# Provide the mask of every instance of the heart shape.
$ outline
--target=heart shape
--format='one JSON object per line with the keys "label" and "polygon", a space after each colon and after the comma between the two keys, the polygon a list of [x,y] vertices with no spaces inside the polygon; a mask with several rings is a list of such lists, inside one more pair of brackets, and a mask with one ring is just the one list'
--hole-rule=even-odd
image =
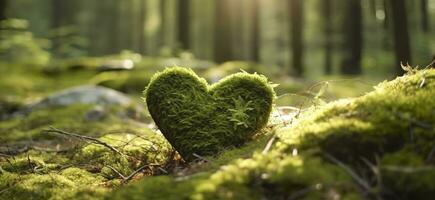
{"label": "heart shape", "polygon": [[268,82],[266,77],[261,75],[242,72],[231,75],[212,85],[208,85],[205,79],[199,77],[190,69],[179,67],[171,67],[155,74],[144,92],[148,109],[157,126],[166,138],[187,162],[195,158],[194,154],[203,155],[213,155],[229,147],[242,145],[267,124],[275,95],[272,87]]}

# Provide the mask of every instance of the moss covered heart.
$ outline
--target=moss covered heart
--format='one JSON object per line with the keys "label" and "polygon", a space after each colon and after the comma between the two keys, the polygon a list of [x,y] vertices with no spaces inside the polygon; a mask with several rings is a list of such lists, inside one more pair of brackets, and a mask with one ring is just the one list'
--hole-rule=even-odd
{"label": "moss covered heart", "polygon": [[248,140],[259,130],[267,124],[275,95],[272,86],[268,83],[267,78],[261,75],[242,72],[228,76],[216,84],[208,85],[205,79],[198,77],[192,70],[180,67],[172,67],[154,75],[145,91],[146,101],[149,111],[157,126],[171,144],[181,155],[187,161],[194,159],[194,153],[201,155],[212,155],[226,148],[241,145]]}

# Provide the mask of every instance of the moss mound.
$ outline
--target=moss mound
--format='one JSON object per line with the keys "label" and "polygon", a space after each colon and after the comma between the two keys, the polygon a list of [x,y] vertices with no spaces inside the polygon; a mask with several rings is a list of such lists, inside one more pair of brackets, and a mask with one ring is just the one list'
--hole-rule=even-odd
{"label": "moss mound", "polygon": [[42,199],[46,200],[69,199],[101,199],[104,193],[108,191],[108,188],[103,187],[105,184],[105,179],[99,176],[90,173],[84,170],[76,168],[68,168],[58,173],[54,172],[43,174],[39,174],[33,173],[20,175],[14,174],[8,172],[0,171],[0,185],[3,189],[0,198],[5,199],[17,200],[24,199]]}
{"label": "moss mound", "polygon": [[415,72],[388,82],[384,82],[375,87],[374,91],[355,99],[346,99],[334,102],[322,107],[313,107],[302,116],[294,126],[279,130],[278,134],[287,149],[297,148],[301,151],[308,149],[318,148],[322,151],[333,155],[342,161],[354,165],[360,164],[364,158],[374,162],[376,157],[403,149],[409,149],[422,156],[428,156],[435,145],[435,132],[433,124],[435,123],[435,70],[431,69]]}
{"label": "moss mound", "polygon": [[265,77],[257,74],[239,73],[227,77],[216,84],[209,86],[204,79],[198,77],[192,70],[179,67],[173,67],[153,76],[145,92],[146,102],[151,115],[159,128],[171,144],[182,156],[186,160],[191,160],[195,158],[192,154],[207,155],[212,155],[226,148],[243,144],[259,130],[267,124],[274,97],[274,91]]}
{"label": "moss mound", "polygon": [[321,106],[312,107],[305,112],[289,127],[279,128],[276,133],[279,141],[267,152],[261,154],[262,146],[249,158],[237,159],[215,171],[211,171],[192,177],[177,178],[161,177],[147,179],[115,192],[111,199],[130,199],[124,194],[133,194],[131,200],[138,196],[151,197],[156,189],[152,184],[154,180],[160,180],[159,188],[174,188],[169,193],[164,192],[153,199],[178,199],[173,194],[183,194],[182,199],[380,199],[429,199],[433,197],[434,185],[434,149],[435,133],[433,124],[435,124],[435,70],[429,69],[415,72],[388,82],[381,83],[373,91],[359,98],[342,100]]}

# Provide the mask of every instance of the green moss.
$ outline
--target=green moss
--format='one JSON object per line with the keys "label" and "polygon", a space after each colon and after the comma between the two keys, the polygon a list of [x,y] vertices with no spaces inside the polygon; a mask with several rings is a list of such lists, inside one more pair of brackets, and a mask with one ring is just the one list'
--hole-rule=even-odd
{"label": "green moss", "polygon": [[380,169],[380,173],[382,181],[382,190],[385,196],[391,199],[419,199],[426,200],[432,199],[435,194],[435,168],[431,165],[426,165],[424,159],[417,154],[405,151],[395,153],[386,155],[381,161]]}
{"label": "green moss", "polygon": [[5,199],[18,200],[22,199],[47,200],[79,199],[101,199],[108,189],[104,188],[104,179],[100,177],[91,174],[83,170],[75,168],[70,168],[59,173],[37,174],[18,175],[19,176],[6,172],[2,172],[0,175],[1,185],[6,186],[0,195],[1,199]]}
{"label": "green moss", "polygon": [[[51,126],[68,131],[97,137],[108,132],[135,129],[139,129],[139,128],[136,122],[131,120],[122,118],[126,113],[129,108],[126,108],[118,106],[104,107],[106,116],[99,120],[86,120],[86,114],[94,108],[94,105],[74,104],[76,105],[62,106],[34,110],[29,114],[21,117],[17,117],[4,121],[0,122],[0,141],[7,141],[9,142],[27,140],[49,140],[62,138],[57,135],[44,133],[43,130]],[[143,113],[138,113],[138,115],[142,116],[146,115]]]}
{"label": "green moss", "polygon": [[285,148],[291,148],[310,149],[319,147],[323,151],[327,152],[348,163],[355,164],[362,161],[361,157],[374,161],[376,156],[380,156],[384,153],[393,152],[406,148],[413,148],[415,152],[421,155],[428,155],[435,143],[435,134],[434,130],[435,118],[434,111],[435,97],[435,69],[418,71],[414,74],[398,78],[393,81],[382,83],[376,87],[374,91],[356,99],[346,99],[334,102],[322,107],[313,107],[300,118],[292,127],[281,129],[278,133],[283,143]]}
{"label": "green moss", "polygon": [[107,199],[120,200],[126,199],[133,200],[151,199],[156,200],[177,200],[190,199],[190,196],[195,187],[199,182],[207,174],[202,174],[187,178],[182,181],[175,180],[171,177],[167,176],[161,176],[146,178],[136,183],[130,185],[119,190],[114,193],[107,195]]}
{"label": "green moss", "polygon": [[279,152],[273,151],[266,155],[258,154],[254,154],[252,158],[248,159],[240,159],[232,164],[223,167],[204,181],[199,183],[191,197],[194,199],[285,199],[292,198],[297,193],[304,191],[300,194],[301,198],[312,199],[328,199],[328,192],[333,190],[339,195],[344,197],[348,195],[353,196],[358,195],[356,186],[351,181],[347,174],[338,167],[330,164],[325,163],[316,158],[293,157],[289,155],[284,155]]}
{"label": "green moss", "polygon": [[227,77],[216,84],[209,86],[205,80],[199,77],[191,70],[179,67],[173,67],[153,76],[145,92],[147,105],[151,115],[159,128],[175,149],[187,160],[194,159],[193,153],[201,155],[212,155],[228,147],[241,145],[267,124],[274,97],[274,93],[266,78],[257,74],[239,73]]}
{"label": "green moss", "polygon": [[110,179],[119,178],[119,175],[114,172],[110,167],[115,169],[126,176],[130,174],[135,170],[145,164],[162,164],[167,161],[172,147],[166,142],[163,137],[149,130],[145,130],[143,131],[129,132],[114,134],[109,134],[100,138],[100,140],[120,150],[124,155],[120,155],[101,145],[91,144],[84,147],[74,156],[74,162],[78,163],[82,163],[92,167],[90,170],[99,172],[106,177]]}

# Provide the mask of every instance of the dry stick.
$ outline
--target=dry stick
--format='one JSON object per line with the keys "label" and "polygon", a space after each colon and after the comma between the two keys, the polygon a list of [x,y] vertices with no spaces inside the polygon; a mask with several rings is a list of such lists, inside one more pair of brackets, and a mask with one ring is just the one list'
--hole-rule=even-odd
{"label": "dry stick", "polygon": [[114,172],[120,176],[118,177],[120,177],[124,180],[127,178],[121,173],[113,167],[109,165],[106,166],[109,168]]}
{"label": "dry stick", "polygon": [[276,138],[276,134],[274,134],[268,142],[264,149],[263,148],[262,154],[266,154],[270,149],[274,142]]}
{"label": "dry stick", "polygon": [[0,153],[0,157],[6,157],[7,158],[12,157],[12,155],[4,154],[5,153]]}
{"label": "dry stick", "polygon": [[91,137],[68,132],[54,128],[55,127],[50,126],[48,130],[45,130],[45,132],[50,133],[55,133],[63,135],[65,135],[78,138],[79,139],[86,140],[92,142],[92,143],[101,145],[108,148],[109,149],[114,152],[121,155],[121,156],[125,156],[125,154],[124,154],[115,148],[108,144],[98,139]]}
{"label": "dry stick", "polygon": [[[369,194],[373,194],[373,192],[371,192],[371,188],[369,184],[364,180],[356,173],[349,167],[345,164],[331,155],[325,152],[323,152],[323,155],[328,159],[342,168],[361,186],[363,190]],[[379,195],[375,195],[377,199],[382,199]]]}
{"label": "dry stick", "polygon": [[209,160],[195,153],[191,154],[195,157],[207,162],[209,162]]}
{"label": "dry stick", "polygon": [[148,164],[144,165],[139,168],[132,173],[128,176],[127,177],[125,176],[113,167],[109,165],[106,166],[109,168],[120,176],[123,180],[123,182],[127,182],[133,178],[134,176],[143,170],[148,167],[155,166],[160,166],[157,164]]}

